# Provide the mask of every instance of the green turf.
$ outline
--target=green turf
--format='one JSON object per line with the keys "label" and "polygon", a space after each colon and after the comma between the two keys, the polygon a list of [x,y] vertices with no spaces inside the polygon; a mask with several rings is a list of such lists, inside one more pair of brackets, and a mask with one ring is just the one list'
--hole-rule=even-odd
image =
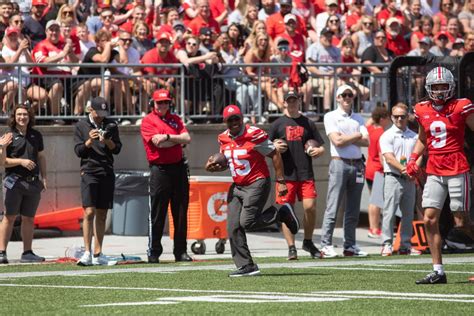
{"label": "green turf", "polygon": [[[347,259],[325,260],[298,260],[303,264],[314,261],[314,266],[306,268],[271,268],[264,265],[278,263],[292,264],[281,258],[258,259],[263,274],[258,277],[232,279],[227,277],[229,271],[213,269],[232,263],[228,260],[216,260],[189,264],[133,265],[120,267],[122,273],[81,276],[49,276],[0,279],[1,284],[32,285],[36,287],[0,287],[2,295],[2,315],[39,315],[140,314],[151,313],[163,315],[176,315],[195,314],[204,315],[225,313],[235,315],[305,315],[309,314],[394,315],[433,314],[472,315],[474,310],[474,284],[467,282],[467,278],[474,269],[474,256],[450,256],[450,258],[472,258],[472,262],[447,265],[448,285],[418,286],[413,282],[431,268],[426,264],[389,264],[399,256],[391,258],[371,257],[387,264],[366,265],[367,260],[360,260],[350,266],[318,267],[318,262],[342,262]],[[376,295],[372,297],[354,298],[345,301],[327,302],[281,302],[285,295],[296,297],[315,297],[312,293],[321,291],[378,291],[408,293],[442,294],[441,298],[452,299],[454,295],[471,295],[463,298],[471,302],[459,302],[419,299],[414,300],[384,299]],[[218,291],[237,291],[227,294],[226,299],[256,299],[248,296],[259,294],[267,296],[267,302],[259,303],[227,302],[203,302],[172,300],[176,304],[99,307],[81,307],[86,304],[137,302],[160,302],[166,298],[190,298],[225,294]],[[75,265],[23,265],[1,267],[0,273],[21,273],[31,271],[53,271],[78,270]],[[122,269],[147,268],[153,267],[182,268],[189,270],[169,273],[131,272]],[[79,268],[83,271],[110,270],[118,267]],[[401,298],[409,298],[416,294],[404,294]],[[67,288],[52,288],[47,286],[63,286]],[[268,297],[276,300],[268,303]],[[385,271],[372,271],[377,268]],[[96,287],[109,287],[104,290]],[[191,269],[194,267],[208,270]],[[386,294],[388,298],[395,294]],[[78,288],[89,286],[95,288]],[[344,270],[353,268],[359,270]]]}

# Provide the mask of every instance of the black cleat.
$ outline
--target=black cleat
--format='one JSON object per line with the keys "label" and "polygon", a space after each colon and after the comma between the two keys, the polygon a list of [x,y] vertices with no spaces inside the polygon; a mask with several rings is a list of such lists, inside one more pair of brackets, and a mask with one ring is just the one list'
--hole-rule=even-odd
{"label": "black cleat", "polygon": [[303,242],[302,249],[310,253],[311,257],[314,258],[318,258],[318,259],[322,258],[322,255],[320,251],[314,244],[312,241],[313,240],[308,240],[304,239]]}
{"label": "black cleat", "polygon": [[437,271],[433,271],[422,279],[416,281],[415,283],[418,284],[445,284],[447,283],[447,279],[446,274],[439,275]]}
{"label": "black cleat", "polygon": [[157,256],[148,256],[148,263],[154,264],[158,264],[159,262],[159,257]]}
{"label": "black cleat", "polygon": [[176,256],[175,257],[175,261],[178,262],[190,262],[194,260],[185,252],[180,255]]}
{"label": "black cleat", "polygon": [[241,277],[252,276],[256,276],[260,274],[260,271],[257,265],[255,264],[248,264],[236,270],[228,275],[230,277]]}
{"label": "black cleat", "polygon": [[284,204],[284,205],[280,207],[278,214],[279,220],[284,223],[288,228],[292,234],[296,235],[298,233],[300,226],[298,219],[291,205],[287,203]]}
{"label": "black cleat", "polygon": [[2,253],[0,253],[0,264],[8,264],[9,262],[7,258],[6,252]]}
{"label": "black cleat", "polygon": [[294,246],[290,246],[288,252],[288,260],[297,260],[298,258],[297,254],[297,250],[295,246],[293,245]]}

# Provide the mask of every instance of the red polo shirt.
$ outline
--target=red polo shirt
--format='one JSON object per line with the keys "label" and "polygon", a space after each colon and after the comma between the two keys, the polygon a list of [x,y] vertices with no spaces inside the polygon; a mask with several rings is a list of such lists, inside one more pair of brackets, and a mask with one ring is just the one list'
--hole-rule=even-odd
{"label": "red polo shirt", "polygon": [[172,164],[180,162],[183,157],[182,145],[178,144],[168,148],[157,148],[152,142],[152,137],[157,134],[162,134],[179,135],[188,132],[182,122],[181,118],[177,115],[168,113],[162,118],[154,109],[151,113],[144,117],[141,127],[141,134],[148,161],[151,164]]}
{"label": "red polo shirt", "polygon": [[388,33],[386,34],[387,38],[387,41],[386,48],[390,50],[397,56],[399,56],[407,54],[410,50],[409,44],[407,42],[402,35],[398,35],[394,38]]}
{"label": "red polo shirt", "polygon": [[[179,63],[179,62],[171,51],[163,58],[159,55],[157,47],[155,47],[145,53],[141,60],[141,64],[168,64]],[[157,74],[155,75],[164,74],[173,74],[177,72],[177,68],[151,67],[146,67],[142,70],[144,74]]]}

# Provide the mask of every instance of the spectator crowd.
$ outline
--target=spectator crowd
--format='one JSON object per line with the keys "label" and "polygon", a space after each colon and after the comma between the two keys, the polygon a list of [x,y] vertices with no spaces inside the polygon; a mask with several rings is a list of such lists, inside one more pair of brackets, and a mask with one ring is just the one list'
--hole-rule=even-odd
{"label": "spectator crowd", "polygon": [[[56,117],[60,115],[82,115],[88,101],[99,94],[112,104],[112,113],[116,115],[135,115],[148,112],[148,100],[154,91],[161,88],[171,89],[172,95],[178,95],[179,89],[184,89],[186,114],[220,114],[227,100],[232,100],[246,113],[253,111],[260,113],[268,108],[283,111],[282,97],[291,87],[290,67],[281,67],[276,71],[271,67],[230,67],[240,63],[333,63],[344,62],[369,64],[363,68],[308,67],[312,79],[301,87],[304,98],[303,111],[311,107],[313,93],[323,96],[322,110],[326,112],[332,109],[335,88],[345,82],[353,87],[362,101],[368,100],[370,83],[356,78],[362,74],[377,74],[385,71],[381,68],[368,65],[372,63],[388,62],[399,55],[422,56],[460,56],[474,50],[474,4],[472,0],[398,0],[136,0],[26,0],[22,1],[0,0],[0,27],[2,62],[9,64],[34,63],[58,64],[46,67],[1,67],[0,90],[3,102],[2,113],[8,113],[21,95],[21,100],[30,102],[37,113]],[[122,64],[183,64],[186,70],[185,87],[179,87],[174,76],[180,71],[178,67],[127,67]],[[82,63],[121,64],[107,68],[86,66],[66,67],[62,63]],[[263,105],[258,91],[270,102]]]}

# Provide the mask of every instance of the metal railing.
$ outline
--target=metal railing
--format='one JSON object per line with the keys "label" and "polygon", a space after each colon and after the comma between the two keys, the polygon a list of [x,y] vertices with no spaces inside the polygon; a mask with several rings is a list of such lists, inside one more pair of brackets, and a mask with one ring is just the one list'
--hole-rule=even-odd
{"label": "metal railing", "polygon": [[[188,122],[219,122],[223,106],[230,104],[238,104],[247,118],[256,122],[263,122],[274,116],[279,116],[282,110],[283,96],[287,89],[288,74],[291,64],[276,63],[207,65],[203,63],[186,67],[181,64],[71,64],[0,64],[0,80],[1,90],[11,92],[2,94],[4,115],[8,113],[15,102],[27,102],[34,107],[38,119],[51,120],[73,120],[83,115],[88,101],[96,95],[101,95],[111,102],[111,118],[137,120],[150,110],[149,101],[154,90],[164,88],[163,81],[168,81],[167,85],[172,91],[176,111]],[[329,67],[334,70],[327,74],[318,75],[310,74],[309,80],[299,89],[303,96],[303,110],[317,116],[335,108],[335,91],[340,84],[348,83],[354,87],[358,95],[354,107],[357,112],[370,112],[373,107],[388,102],[388,79],[386,71],[375,75],[368,72],[367,65],[387,69],[388,63],[367,64],[347,63],[335,63],[333,64],[306,64],[306,67]],[[39,67],[67,67],[74,70],[71,74],[39,75],[29,74],[24,70]],[[411,96],[416,74],[415,69],[407,68],[400,72],[399,80],[406,80],[409,90],[401,92]],[[136,75],[137,71],[150,66],[158,71],[167,70],[167,75]],[[99,68],[100,75],[94,76],[77,74],[77,68]],[[256,69],[257,76],[253,79],[242,71],[246,66]],[[116,67],[129,69],[130,75],[108,70]]]}

